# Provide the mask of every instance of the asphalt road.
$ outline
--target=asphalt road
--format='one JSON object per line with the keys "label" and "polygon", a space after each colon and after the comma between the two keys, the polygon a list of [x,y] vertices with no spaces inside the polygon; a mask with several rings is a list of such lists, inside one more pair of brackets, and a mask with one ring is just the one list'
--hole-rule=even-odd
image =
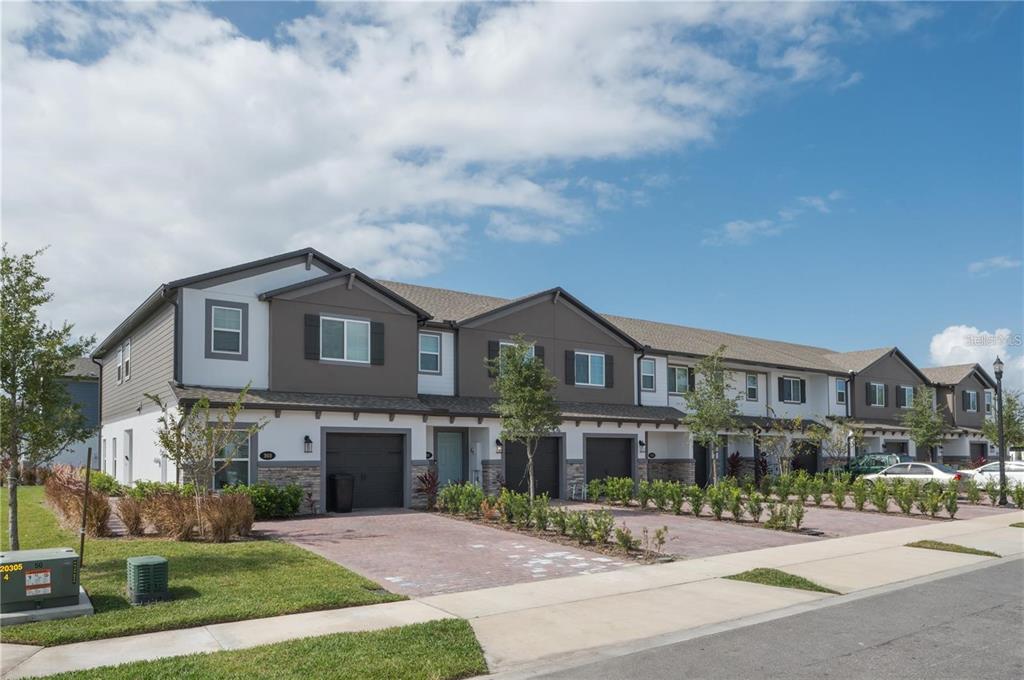
{"label": "asphalt road", "polygon": [[844,680],[897,678],[901,680],[955,678],[995,680],[1024,678],[1024,560],[1016,559],[975,571],[797,615],[539,676],[554,679],[712,679],[779,678],[787,680],[833,678]]}

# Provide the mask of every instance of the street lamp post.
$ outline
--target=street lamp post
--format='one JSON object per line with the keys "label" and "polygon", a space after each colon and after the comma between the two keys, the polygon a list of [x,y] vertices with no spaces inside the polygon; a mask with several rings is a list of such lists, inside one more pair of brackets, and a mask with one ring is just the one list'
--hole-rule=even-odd
{"label": "street lamp post", "polygon": [[1002,385],[1002,380],[1004,364],[998,356],[993,365],[997,386],[997,422],[999,445],[999,474],[1000,480],[999,505],[1004,507],[1007,503],[1006,494],[1005,451],[1005,440],[1003,410]]}

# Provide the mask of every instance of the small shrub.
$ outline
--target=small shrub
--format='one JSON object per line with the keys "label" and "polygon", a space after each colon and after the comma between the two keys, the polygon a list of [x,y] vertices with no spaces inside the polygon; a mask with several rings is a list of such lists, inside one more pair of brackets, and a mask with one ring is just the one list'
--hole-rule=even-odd
{"label": "small shrub", "polygon": [[801,504],[806,503],[807,499],[812,493],[813,488],[818,482],[817,478],[812,478],[803,470],[798,470],[793,476],[793,482],[792,486],[794,495]]}
{"label": "small shrub", "polygon": [[547,493],[542,493],[534,498],[531,508],[531,518],[534,528],[540,531],[546,531],[550,524],[550,501]]}
{"label": "small shrub", "polygon": [[832,501],[838,509],[843,509],[845,506],[847,498],[848,486],[848,482],[843,479],[835,479],[832,485],[831,494]]}
{"label": "small shrub", "polygon": [[220,496],[210,495],[203,499],[201,504],[204,535],[212,541],[218,543],[227,542],[235,531],[236,523],[232,505],[227,496]]}
{"label": "small shrub", "polygon": [[747,497],[746,508],[747,512],[755,523],[759,522],[764,510],[764,497],[759,491],[754,491]]}
{"label": "small shrub", "polygon": [[726,490],[719,484],[709,486],[706,493],[707,501],[712,513],[716,520],[721,520],[727,503]]}
{"label": "small shrub", "polygon": [[659,554],[664,552],[664,547],[667,541],[669,530],[667,526],[662,526],[654,531],[653,543],[655,549]]}
{"label": "small shrub", "polygon": [[707,498],[705,490],[695,484],[687,487],[686,492],[686,496],[689,503],[692,514],[697,518],[702,514]]}
{"label": "small shrub", "polygon": [[917,501],[917,506],[920,513],[934,517],[943,506],[944,490],[936,485],[932,485],[925,488],[919,495]]}
{"label": "small shrub", "polygon": [[638,487],[637,499],[640,510],[646,510],[653,496],[652,482],[645,480],[641,480]]}
{"label": "small shrub", "polygon": [[824,477],[816,476],[808,480],[808,491],[816,507],[820,507],[822,505],[824,496],[826,489],[826,481]]}
{"label": "small shrub", "polygon": [[480,515],[484,520],[491,521],[498,521],[501,517],[500,508],[498,499],[495,497],[488,496],[481,502],[480,511]]}
{"label": "small shrub", "polygon": [[726,462],[727,466],[726,475],[731,478],[738,479],[741,474],[743,466],[742,460],[739,452],[737,451],[730,455],[729,455]]}
{"label": "small shrub", "polygon": [[600,498],[604,495],[604,482],[600,479],[594,479],[587,483],[587,492],[586,496],[589,501],[594,502],[598,502]]}
{"label": "small shrub", "polygon": [[726,490],[727,500],[727,507],[734,520],[741,521],[744,513],[744,509],[743,496],[741,490],[736,488]]}
{"label": "small shrub", "polygon": [[616,527],[614,534],[616,544],[626,553],[630,553],[636,551],[639,547],[640,543],[629,528],[624,524],[620,527]]}
{"label": "small shrub", "polygon": [[678,482],[666,482],[665,497],[668,508],[674,515],[682,515],[683,499],[683,486]]}
{"label": "small shrub", "polygon": [[764,526],[771,529],[784,530],[788,529],[790,521],[787,505],[780,503],[772,503],[768,509],[768,517],[765,522]]}
{"label": "small shrub", "polygon": [[118,499],[115,506],[115,514],[124,526],[127,536],[139,536],[144,533],[145,525],[143,517],[143,499],[128,494]]}
{"label": "small shrub", "polygon": [[426,471],[417,475],[416,480],[417,484],[416,488],[416,492],[422,494],[426,497],[427,506],[427,510],[431,511],[436,508],[439,480],[436,469],[431,468]]}
{"label": "small shrub", "polygon": [[590,520],[591,537],[594,543],[598,545],[603,545],[610,540],[614,527],[614,517],[611,512],[604,510],[598,510],[591,513]]}
{"label": "small shrub", "polygon": [[890,494],[890,490],[884,479],[877,479],[872,484],[870,490],[871,501],[878,511],[882,513],[887,513]]}
{"label": "small shrub", "polygon": [[235,532],[240,536],[247,537],[251,535],[251,531],[256,517],[255,512],[255,508],[249,496],[245,494],[229,494],[222,496],[226,501],[232,516],[235,528]]}
{"label": "small shrub", "polygon": [[1018,482],[1012,485],[1010,491],[1013,503],[1015,504],[1018,509],[1024,509],[1024,482]]}
{"label": "small shrub", "polygon": [[591,542],[592,538],[590,523],[590,515],[586,512],[578,511],[569,513],[569,523],[568,521],[569,534],[572,538],[581,544],[587,544]]}
{"label": "small shrub", "polygon": [[566,535],[569,533],[570,521],[570,512],[562,507],[557,507],[551,510],[550,517],[551,524],[557,531],[560,535]]}
{"label": "small shrub", "polygon": [[866,481],[859,476],[851,485],[852,498],[854,506],[857,511],[863,511],[865,505],[868,499],[869,493],[869,489]]}
{"label": "small shrub", "polygon": [[978,485],[977,480],[972,477],[968,477],[963,483],[963,486],[967,500],[970,504],[975,505],[979,503],[981,499],[981,490]]}
{"label": "small shrub", "polygon": [[633,480],[629,477],[609,477],[604,480],[604,488],[607,499],[610,503],[624,505],[628,505],[629,501],[633,498],[634,486]]}
{"label": "small shrub", "polygon": [[800,529],[805,513],[805,509],[803,503],[794,502],[789,505],[788,514],[788,522],[796,529]]}
{"label": "small shrub", "polygon": [[918,486],[913,483],[898,484],[894,490],[894,496],[897,504],[901,511],[907,515],[911,514],[913,507],[918,496]]}
{"label": "small shrub", "polygon": [[958,510],[958,494],[956,489],[951,485],[945,492],[942,497],[943,505],[951,520],[954,518]]}
{"label": "small shrub", "polygon": [[[437,509],[443,513],[456,514],[459,504],[459,498],[461,491],[457,485],[447,485],[439,490],[437,498]],[[505,490],[503,489],[503,495]]]}
{"label": "small shrub", "polygon": [[120,495],[122,491],[122,487],[116,479],[110,475],[101,471],[94,470],[89,474],[90,490],[90,494],[94,491],[110,496],[116,496]]}
{"label": "small shrub", "polygon": [[[260,520],[278,518],[290,518],[299,512],[304,495],[304,488],[297,484],[291,484],[279,486],[264,482],[252,485],[236,485],[222,489],[222,493],[241,493],[247,495],[253,505],[256,519]],[[177,487],[171,484],[173,491],[163,488],[158,492],[162,494],[170,493],[183,494],[186,487]]]}
{"label": "small shrub", "polygon": [[991,505],[994,506],[998,503],[1000,484],[994,480],[988,480],[985,485],[985,493]]}
{"label": "small shrub", "polygon": [[790,473],[783,473],[778,476],[775,482],[775,492],[778,499],[783,502],[786,502],[794,489],[794,476]]}
{"label": "small shrub", "polygon": [[144,515],[159,533],[178,541],[190,541],[198,524],[194,498],[189,498],[177,493],[160,492],[147,497],[144,506]]}

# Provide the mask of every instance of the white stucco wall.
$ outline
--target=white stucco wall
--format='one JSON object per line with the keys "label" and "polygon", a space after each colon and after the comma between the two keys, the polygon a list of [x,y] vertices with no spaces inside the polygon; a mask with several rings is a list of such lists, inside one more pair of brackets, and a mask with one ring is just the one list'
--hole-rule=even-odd
{"label": "white stucco wall", "polygon": [[[103,452],[101,469],[110,474],[115,474],[114,453],[116,447],[116,478],[123,484],[129,484],[139,480],[154,481],[175,481],[176,471],[173,462],[165,459],[157,443],[156,434],[158,427],[159,410],[128,418],[122,419],[104,424],[101,433]],[[128,467],[130,457],[130,475]]]}

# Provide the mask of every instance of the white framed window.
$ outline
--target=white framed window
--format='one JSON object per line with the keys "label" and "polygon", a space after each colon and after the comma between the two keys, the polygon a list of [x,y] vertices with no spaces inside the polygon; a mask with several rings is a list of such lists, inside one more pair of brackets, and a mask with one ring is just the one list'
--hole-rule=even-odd
{"label": "white framed window", "polygon": [[583,386],[594,386],[605,387],[605,355],[585,352],[575,352],[575,384]]}
{"label": "white framed window", "polygon": [[882,407],[886,406],[886,385],[879,383],[869,382],[867,385],[867,397],[869,406]]}
{"label": "white framed window", "polygon": [[977,393],[976,391],[964,391],[964,410],[968,412],[977,412],[978,408]]}
{"label": "white framed window", "polygon": [[442,338],[440,334],[436,333],[428,333],[424,332],[419,334],[419,355],[418,364],[420,373],[424,373],[437,374],[441,373],[441,348]]}
{"label": "white framed window", "polygon": [[682,394],[689,391],[689,368],[681,366],[668,366],[668,385],[670,394]]}
{"label": "white framed window", "polygon": [[320,360],[335,361],[341,361],[370,364],[370,325],[368,321],[322,316],[320,320]]}
{"label": "white framed window", "polygon": [[900,398],[899,407],[906,409],[912,408],[914,396],[914,387],[901,385],[897,387],[900,393]]}
{"label": "white framed window", "polygon": [[758,392],[759,388],[758,383],[758,378],[757,374],[751,373],[747,373],[745,379],[745,390],[746,400],[751,401],[757,401],[759,397]]}
{"label": "white framed window", "polygon": [[802,403],[803,399],[802,380],[798,378],[790,377],[782,377],[782,401],[786,403]]}
{"label": "white framed window", "polygon": [[656,361],[653,359],[645,359],[640,360],[641,389],[644,391],[656,391]]}
{"label": "white framed window", "polygon": [[214,477],[212,481],[212,488],[217,489],[240,484],[250,485],[250,439],[239,436],[237,441],[230,444],[219,452],[219,456],[214,459]]}
{"label": "white framed window", "polygon": [[116,380],[118,384],[123,383],[123,346],[119,346],[117,353]]}
{"label": "white framed window", "polygon": [[[507,348],[515,347],[515,343],[506,341],[499,341],[499,356]],[[535,358],[535,345],[530,344],[527,351],[526,356],[529,359]]]}
{"label": "white framed window", "polygon": [[129,337],[122,346],[123,358],[123,377],[124,381],[128,381],[131,376],[131,341]]}
{"label": "white framed window", "polygon": [[219,354],[229,354],[242,355],[242,320],[243,314],[242,310],[236,307],[227,307],[211,305],[211,352]]}
{"label": "white framed window", "polygon": [[993,399],[991,391],[985,391],[984,395],[985,409],[985,413],[990,415],[993,411]]}
{"label": "white framed window", "polygon": [[835,392],[836,403],[844,405],[847,403],[847,381],[843,379],[836,379],[835,383],[836,393]]}

